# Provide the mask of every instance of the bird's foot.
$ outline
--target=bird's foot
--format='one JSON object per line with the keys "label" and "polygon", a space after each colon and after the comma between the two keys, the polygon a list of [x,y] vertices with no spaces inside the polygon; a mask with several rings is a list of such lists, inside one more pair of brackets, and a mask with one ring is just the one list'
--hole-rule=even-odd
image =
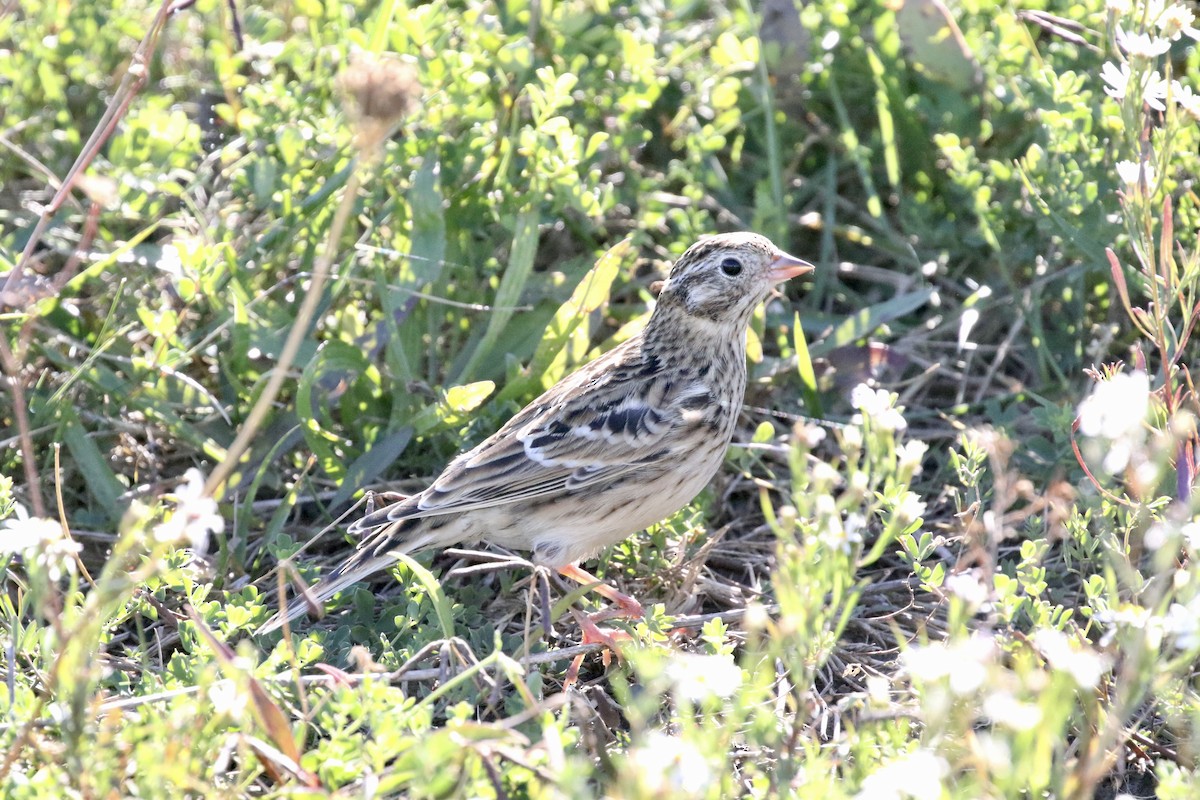
{"label": "bird's foot", "polygon": [[[581,645],[602,644],[605,648],[601,653],[602,663],[606,669],[610,666],[613,654],[620,660],[620,642],[629,641],[632,637],[626,632],[598,627],[597,622],[620,616],[627,616],[616,609],[608,609],[597,614],[586,615],[572,609],[571,613],[581,630]],[[585,654],[582,653],[574,657],[564,679],[563,686],[564,690],[570,689],[576,684]]]}
{"label": "bird's foot", "polygon": [[603,644],[607,649],[604,653],[606,667],[609,655],[614,653],[620,658],[618,642],[628,641],[632,638],[629,634],[621,631],[598,627],[597,623],[614,617],[603,612],[592,615],[585,615],[572,610],[572,614],[581,630],[581,644]]}
{"label": "bird's foot", "polygon": [[[598,623],[614,619],[643,619],[645,609],[636,599],[616,589],[575,565],[570,565],[557,569],[563,576],[588,587],[614,604],[594,614],[586,615],[571,609],[572,615],[580,626],[583,644],[603,644],[602,659],[605,669],[609,666],[613,655],[621,656],[618,642],[630,640],[629,634],[599,627]],[[580,654],[573,659],[564,681],[564,690],[572,687],[577,681],[584,654]]]}

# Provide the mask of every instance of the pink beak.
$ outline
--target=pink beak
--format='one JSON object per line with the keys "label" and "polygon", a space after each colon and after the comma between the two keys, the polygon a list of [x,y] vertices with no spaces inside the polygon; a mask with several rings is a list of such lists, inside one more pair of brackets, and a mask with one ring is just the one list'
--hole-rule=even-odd
{"label": "pink beak", "polygon": [[781,252],[771,265],[768,276],[773,283],[778,283],[813,271],[815,267],[810,263]]}

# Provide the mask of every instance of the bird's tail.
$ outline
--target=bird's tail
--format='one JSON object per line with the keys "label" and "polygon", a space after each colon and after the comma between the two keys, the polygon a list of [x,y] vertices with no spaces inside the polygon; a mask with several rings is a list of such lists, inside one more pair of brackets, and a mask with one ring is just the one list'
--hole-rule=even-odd
{"label": "bird's tail", "polygon": [[327,600],[349,586],[387,568],[396,562],[396,557],[386,554],[365,559],[353,559],[340,566],[325,579],[314,585],[306,594],[293,598],[284,609],[280,610],[255,632],[255,636],[262,636],[279,629],[287,622],[294,620],[306,613],[314,603],[319,608]]}
{"label": "bird's tail", "polygon": [[414,518],[389,519],[385,512],[396,510],[394,505],[368,515],[350,527],[350,533],[367,532],[353,555],[335,569],[328,577],[316,584],[306,593],[293,599],[286,607],[273,616],[254,633],[257,637],[280,629],[285,622],[301,617],[313,604],[320,606],[331,597],[349,586],[389,567],[397,561],[396,553],[414,553],[429,547],[454,541],[457,534],[452,527],[429,529],[420,525],[421,520]]}

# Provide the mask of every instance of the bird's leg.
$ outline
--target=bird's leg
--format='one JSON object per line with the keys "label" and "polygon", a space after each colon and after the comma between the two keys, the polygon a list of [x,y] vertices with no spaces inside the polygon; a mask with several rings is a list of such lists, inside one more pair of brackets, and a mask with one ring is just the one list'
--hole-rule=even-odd
{"label": "bird's leg", "polygon": [[[611,653],[619,655],[618,641],[630,639],[627,633],[599,628],[597,622],[617,618],[641,619],[645,611],[636,599],[617,590],[576,565],[569,565],[558,569],[561,575],[590,588],[615,604],[611,607],[594,614],[587,615],[571,610],[572,615],[580,626],[583,644],[603,644],[607,648],[602,655],[604,666],[609,667]],[[583,658],[582,653],[573,660],[564,683],[564,689],[575,685]]]}
{"label": "bird's leg", "polygon": [[592,615],[588,618],[593,623],[616,618],[640,619],[644,617],[643,607],[636,599],[615,589],[576,565],[569,565],[558,569],[559,573],[569,579],[589,587],[597,593],[613,602],[615,606]]}

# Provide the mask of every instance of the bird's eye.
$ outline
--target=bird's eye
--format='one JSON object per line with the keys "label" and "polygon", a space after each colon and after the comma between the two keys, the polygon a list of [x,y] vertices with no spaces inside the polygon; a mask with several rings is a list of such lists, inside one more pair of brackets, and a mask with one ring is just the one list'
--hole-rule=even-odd
{"label": "bird's eye", "polygon": [[728,257],[721,261],[720,267],[723,273],[731,277],[739,275],[743,268],[741,263],[737,258]]}

